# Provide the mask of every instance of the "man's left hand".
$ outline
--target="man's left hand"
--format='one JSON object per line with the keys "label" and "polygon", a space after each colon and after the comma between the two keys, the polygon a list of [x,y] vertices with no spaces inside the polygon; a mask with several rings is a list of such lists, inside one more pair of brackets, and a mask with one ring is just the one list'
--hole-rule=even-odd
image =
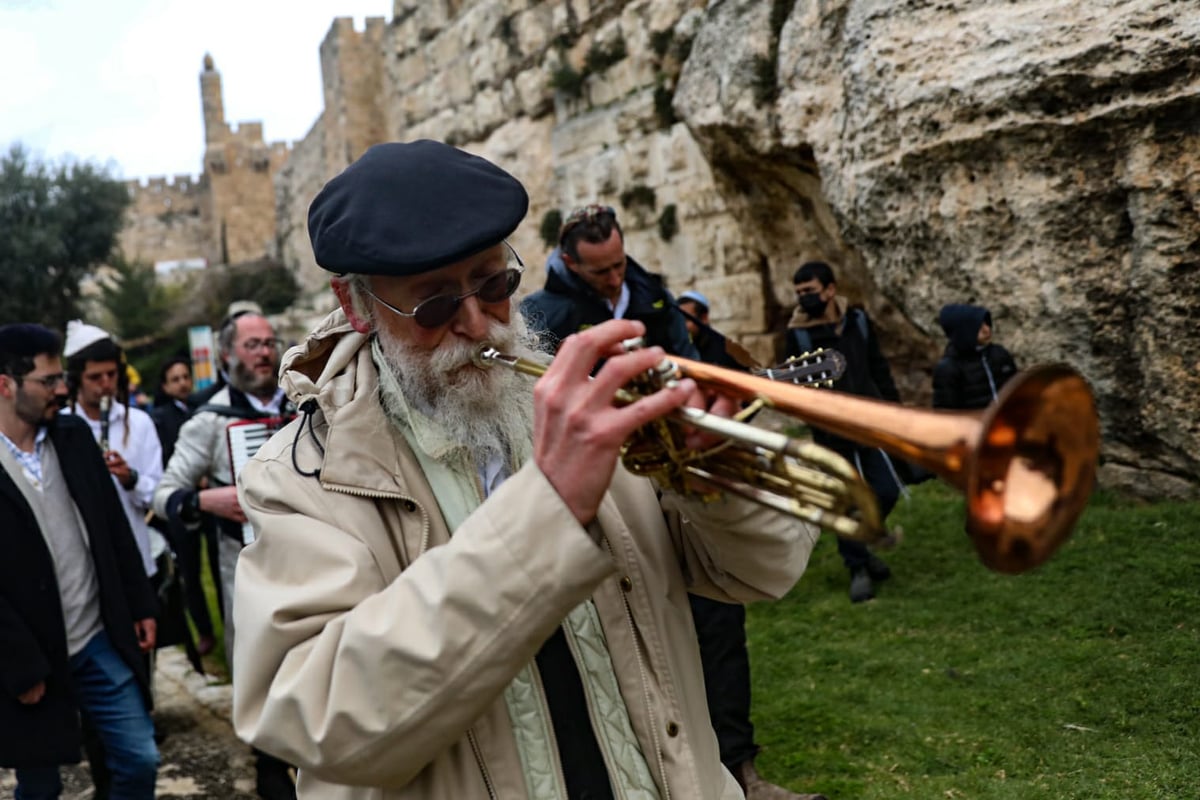
{"label": "man's left hand", "polygon": [[[724,418],[730,418],[741,408],[739,402],[725,395],[710,391],[698,385],[690,394],[684,405]],[[684,444],[687,449],[695,451],[702,451],[727,441],[726,439],[716,434],[689,427],[684,435]]]}
{"label": "man's left hand", "polygon": [[120,453],[111,449],[104,454],[106,464],[111,475],[115,477],[122,486],[128,490],[133,488],[137,481],[136,472],[123,458]]}
{"label": "man's left hand", "polygon": [[156,622],[154,618],[147,618],[135,622],[134,625],[139,647],[142,652],[149,652],[154,649],[156,641]]}

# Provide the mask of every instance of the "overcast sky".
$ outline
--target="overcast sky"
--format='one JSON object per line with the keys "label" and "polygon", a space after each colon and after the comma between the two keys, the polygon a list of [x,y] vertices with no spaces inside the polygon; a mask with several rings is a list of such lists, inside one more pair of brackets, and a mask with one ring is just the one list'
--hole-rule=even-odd
{"label": "overcast sky", "polygon": [[158,175],[199,174],[204,143],[198,80],[205,52],[211,53],[223,82],[226,121],[262,121],[266,141],[302,139],[322,109],[319,47],[335,16],[352,16],[361,31],[365,16],[391,17],[392,0],[39,0],[0,0],[0,145],[6,153],[12,143],[21,142],[39,158],[57,161],[69,156],[111,167],[117,177],[138,178]]}

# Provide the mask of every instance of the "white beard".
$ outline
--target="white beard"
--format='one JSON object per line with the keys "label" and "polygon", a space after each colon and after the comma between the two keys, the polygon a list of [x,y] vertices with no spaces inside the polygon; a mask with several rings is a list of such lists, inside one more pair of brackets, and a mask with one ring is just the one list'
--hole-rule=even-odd
{"label": "white beard", "polygon": [[[376,332],[380,350],[392,376],[381,376],[380,391],[383,407],[393,424],[404,418],[404,403],[426,417],[442,431],[448,439],[462,445],[477,464],[497,456],[509,459],[514,453],[528,452],[533,432],[532,379],[501,365],[480,368],[472,362],[480,344],[449,334],[434,351],[423,351],[381,329]],[[536,349],[537,337],[529,331],[521,315],[515,312],[508,324],[492,320],[486,340],[503,353],[543,361],[548,357]]]}

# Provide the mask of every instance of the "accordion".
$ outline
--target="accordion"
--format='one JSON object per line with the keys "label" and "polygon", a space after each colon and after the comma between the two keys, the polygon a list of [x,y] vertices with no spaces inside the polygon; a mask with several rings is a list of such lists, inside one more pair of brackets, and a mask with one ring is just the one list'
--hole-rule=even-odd
{"label": "accordion", "polygon": [[[261,445],[266,443],[271,436],[293,419],[294,415],[241,420],[230,423],[226,430],[226,437],[229,450],[231,470],[234,486],[244,466],[254,457]],[[243,524],[242,538],[245,545],[251,544],[255,538],[255,533],[249,521]]]}

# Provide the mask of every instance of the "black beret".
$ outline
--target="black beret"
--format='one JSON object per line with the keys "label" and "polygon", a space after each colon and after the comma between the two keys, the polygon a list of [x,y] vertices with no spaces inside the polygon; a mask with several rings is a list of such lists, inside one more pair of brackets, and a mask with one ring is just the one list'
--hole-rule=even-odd
{"label": "black beret", "polygon": [[309,207],[308,226],[316,263],[332,272],[397,276],[415,275],[457,262],[499,243],[514,231],[528,210],[528,195],[519,181],[495,164],[446,144],[430,140],[374,145],[360,158],[325,185]]}

